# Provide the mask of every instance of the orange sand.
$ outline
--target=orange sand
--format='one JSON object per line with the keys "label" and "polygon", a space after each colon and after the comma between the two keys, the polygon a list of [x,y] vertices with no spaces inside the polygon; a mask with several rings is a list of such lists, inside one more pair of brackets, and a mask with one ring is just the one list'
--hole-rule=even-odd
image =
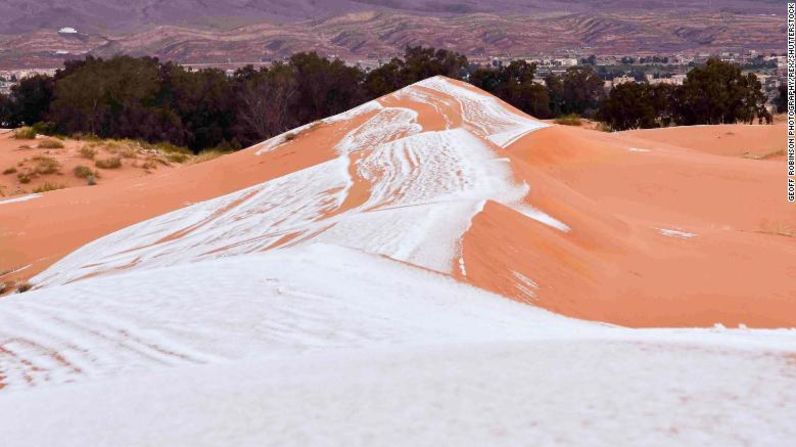
{"label": "orange sand", "polygon": [[[569,233],[544,225],[504,205],[488,201],[460,241],[467,276],[452,267],[454,278],[564,315],[637,327],[735,325],[743,323],[751,327],[795,327],[796,319],[796,209],[785,202],[784,167],[777,158],[754,159],[780,148],[783,126],[749,126],[740,125],[665,129],[610,134],[576,127],[555,126],[526,135],[504,149],[488,144],[510,160],[515,179],[532,187],[524,202],[569,225]],[[212,198],[335,158],[333,147],[340,138],[372,116],[372,112],[347,121],[319,126],[261,156],[255,156],[256,147],[205,163],[141,178],[129,178],[90,188],[77,188],[52,192],[31,201],[0,205],[0,271],[32,264],[27,270],[0,279],[27,279],[76,248],[109,232],[197,201]],[[434,107],[410,97],[390,95],[379,100],[386,106],[406,107],[418,112],[418,123],[427,131],[461,124],[461,111],[453,98],[427,89],[436,96]],[[357,176],[354,155],[349,170],[355,183],[337,214],[366,202],[372,185]],[[661,234],[661,228],[694,233],[690,239]],[[288,234],[271,248],[288,244],[299,234]],[[174,238],[184,234],[175,228]]]}

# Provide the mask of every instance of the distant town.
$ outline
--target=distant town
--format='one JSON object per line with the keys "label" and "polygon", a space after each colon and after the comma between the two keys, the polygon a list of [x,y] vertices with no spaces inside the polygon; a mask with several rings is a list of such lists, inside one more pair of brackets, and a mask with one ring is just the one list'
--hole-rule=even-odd
{"label": "distant town", "polygon": [[[777,96],[777,89],[785,82],[787,73],[787,57],[785,53],[764,53],[754,50],[736,50],[717,53],[669,54],[589,55],[575,53],[560,55],[492,56],[467,56],[471,64],[482,67],[498,67],[519,59],[537,65],[536,82],[545,85],[544,77],[549,74],[559,74],[574,66],[592,66],[605,83],[606,93],[619,84],[631,82],[645,82],[652,85],[661,84],[682,85],[689,70],[695,66],[703,64],[711,57],[717,57],[724,61],[739,64],[744,73],[754,73],[760,81],[767,96],[772,100]],[[8,94],[13,86],[23,79],[39,74],[54,75],[57,68],[22,68],[16,69],[0,70],[0,94]],[[181,64],[187,68],[194,69],[215,68],[223,70],[230,76],[239,68],[248,65],[258,67],[270,65],[281,60],[263,57],[258,61],[217,63],[199,63]],[[372,54],[372,58],[345,60],[347,64],[360,67],[367,71],[377,68],[390,61],[391,56],[377,57]],[[67,27],[59,30],[60,35],[79,34],[76,29]],[[74,58],[81,58],[86,55],[70,55]],[[338,57],[331,53],[330,58]]]}

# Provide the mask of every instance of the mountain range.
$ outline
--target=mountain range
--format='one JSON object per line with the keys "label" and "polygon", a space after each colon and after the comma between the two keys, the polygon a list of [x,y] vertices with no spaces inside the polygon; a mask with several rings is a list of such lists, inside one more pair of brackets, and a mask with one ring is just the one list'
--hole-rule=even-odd
{"label": "mountain range", "polygon": [[[89,54],[108,56],[116,54],[151,55],[184,63],[259,62],[289,56],[292,52],[312,50],[350,60],[387,58],[401,53],[406,45],[424,45],[457,50],[471,56],[527,55],[572,52],[583,54],[625,54],[641,52],[715,51],[732,48],[780,51],[785,37],[784,10],[777,2],[755,2],[740,0],[707,3],[690,0],[629,1],[625,0],[528,2],[499,0],[485,2],[354,0],[286,2],[280,0],[203,2],[196,0],[129,2],[62,1],[54,0],[33,3],[14,0],[0,4],[0,68],[59,66],[64,59]],[[74,27],[79,33],[58,34],[61,27]]]}
{"label": "mountain range", "polygon": [[142,0],[136,1],[114,0],[44,0],[33,2],[22,0],[6,0],[0,6],[0,34],[15,34],[64,27],[75,27],[93,33],[113,34],[145,29],[155,25],[199,25],[223,29],[263,21],[278,23],[308,20],[321,20],[353,12],[372,11],[389,11],[425,15],[456,15],[480,13],[532,15],[551,12],[570,13],[616,13],[666,11],[706,11],[751,14],[784,14],[781,2],[737,0],[707,2],[692,0],[644,0],[640,1],[620,0],[579,1],[575,0],[488,0],[484,1],[466,0],[226,0],[215,1],[195,0]]}

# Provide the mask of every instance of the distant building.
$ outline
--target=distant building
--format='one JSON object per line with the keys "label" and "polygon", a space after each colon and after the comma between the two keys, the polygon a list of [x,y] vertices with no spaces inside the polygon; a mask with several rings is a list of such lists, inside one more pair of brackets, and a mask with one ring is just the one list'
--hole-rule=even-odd
{"label": "distant building", "polygon": [[615,87],[626,83],[631,83],[636,81],[634,77],[632,76],[623,75],[623,76],[613,78],[611,82],[611,87]]}
{"label": "distant building", "polygon": [[684,80],[686,79],[686,75],[679,74],[666,78],[658,78],[648,79],[648,83],[651,85],[662,85],[660,84],[669,85],[683,85]]}
{"label": "distant building", "polygon": [[75,28],[71,27],[64,27],[60,29],[59,29],[58,33],[64,35],[71,35],[78,34],[78,32]]}

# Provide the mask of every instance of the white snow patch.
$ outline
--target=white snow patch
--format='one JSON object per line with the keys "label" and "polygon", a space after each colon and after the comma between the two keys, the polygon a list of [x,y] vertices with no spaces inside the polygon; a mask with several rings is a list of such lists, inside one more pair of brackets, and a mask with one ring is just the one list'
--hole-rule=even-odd
{"label": "white snow patch", "polygon": [[630,152],[637,152],[641,153],[652,152],[648,149],[640,148],[633,147],[631,147],[627,150]]}
{"label": "white snow patch", "polygon": [[512,275],[516,281],[514,286],[527,298],[532,299],[536,297],[536,290],[538,290],[538,284],[523,274],[516,271],[512,271]]}
{"label": "white snow patch", "polygon": [[395,93],[396,97],[424,104],[429,105],[445,120],[445,129],[449,129],[453,128],[453,121],[445,110],[459,104],[453,99],[446,96],[442,97],[434,96],[428,92],[416,87],[419,85],[417,84],[404,88]]}
{"label": "white snow patch", "polygon": [[658,228],[659,233],[664,236],[669,237],[685,239],[689,239],[697,235],[694,233],[673,229],[662,228]]}
{"label": "white snow patch", "polygon": [[464,127],[475,134],[488,140],[498,146],[505,148],[526,134],[550,126],[545,123],[514,112],[509,109],[495,97],[460,86],[441,77],[433,77],[416,83],[415,85],[435,90],[450,96],[459,103],[464,121]]}
{"label": "white snow patch", "polygon": [[335,147],[340,154],[349,154],[357,151],[369,149],[401,138],[420,133],[423,129],[417,122],[418,113],[413,110],[405,108],[383,108],[363,125],[346,135]]}
{"label": "white snow patch", "polygon": [[42,196],[42,194],[28,194],[26,195],[0,200],[0,205],[14,203],[23,202],[38,198]]}
{"label": "white snow patch", "polygon": [[543,211],[528,205],[522,204],[512,207],[516,210],[528,217],[539,222],[563,232],[568,232],[572,230],[568,225],[553,217]]}
{"label": "white snow patch", "polygon": [[462,276],[467,277],[467,272],[464,258],[461,255],[458,259],[459,270],[462,275]]}
{"label": "white snow patch", "polygon": [[0,274],[0,278],[1,277],[9,275],[23,271],[29,268],[33,264],[29,264],[15,269],[13,269]]}

